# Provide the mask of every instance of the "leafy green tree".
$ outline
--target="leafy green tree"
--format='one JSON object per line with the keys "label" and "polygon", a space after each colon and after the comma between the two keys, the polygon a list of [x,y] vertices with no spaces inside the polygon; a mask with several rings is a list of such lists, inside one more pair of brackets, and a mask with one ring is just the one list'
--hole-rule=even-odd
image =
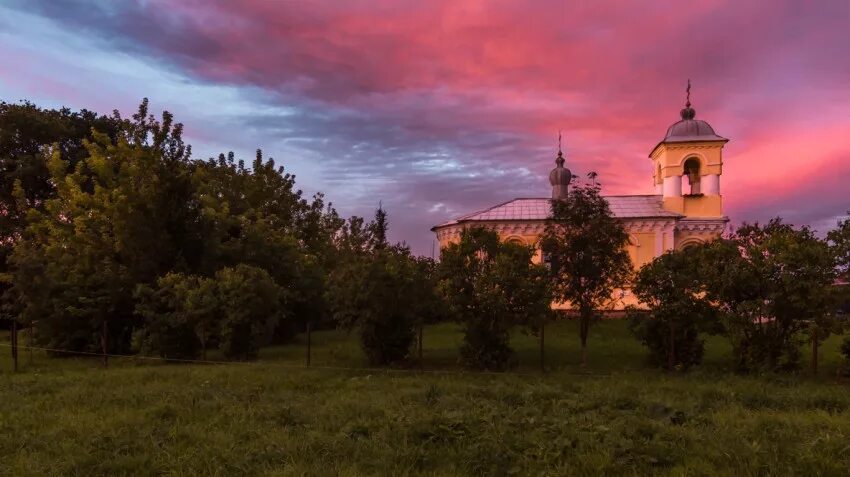
{"label": "leafy green tree", "polygon": [[439,287],[454,316],[464,325],[464,343],[460,351],[462,362],[472,368],[496,370],[504,370],[512,364],[514,355],[509,343],[511,329],[516,325],[526,325],[539,321],[539,317],[550,313],[551,295],[547,273],[543,266],[532,263],[533,250],[528,247],[510,243],[500,243],[497,233],[484,228],[477,227],[464,230],[458,243],[452,243],[442,250],[439,268]]}
{"label": "leafy green tree", "polygon": [[552,201],[552,215],[546,227],[540,243],[549,263],[554,283],[554,293],[557,300],[567,304],[577,311],[581,344],[581,362],[584,367],[587,362],[587,341],[591,324],[599,315],[599,311],[609,303],[615,290],[624,286],[633,274],[633,267],[626,249],[629,237],[620,221],[615,218],[606,199],[600,195],[600,185],[595,182],[584,184],[573,188],[567,198]]}
{"label": "leafy green tree", "polygon": [[170,273],[157,280],[154,286],[144,284],[137,287],[135,295],[136,303],[136,313],[143,318],[143,325],[134,332],[134,348],[144,354],[157,354],[163,358],[182,359],[196,359],[201,353],[203,344],[196,331],[202,318],[199,313],[194,312],[190,298],[200,286],[200,280],[211,281],[197,277],[174,273]]}
{"label": "leafy green tree", "polygon": [[[846,219],[839,222],[836,228],[828,232],[827,237],[828,244],[835,259],[838,270],[838,274],[846,280],[850,280],[850,219]],[[850,210],[847,214],[850,215]]]}
{"label": "leafy green tree", "polygon": [[[54,147],[50,152],[49,169],[51,182],[56,188],[55,196],[46,200],[41,207],[29,209],[26,228],[11,257],[13,293],[23,321],[39,320],[39,341],[55,348],[73,350],[97,350],[126,351],[135,322],[133,291],[138,283],[150,283],[179,264],[186,264],[198,244],[192,225],[197,219],[188,167],[190,149],[182,143],[182,126],[173,122],[170,114],[164,112],[161,122],[147,115],[147,101],[114,141],[106,134],[93,132],[93,141],[83,141],[88,155],[72,166],[62,157],[62,148]],[[18,201],[25,201],[23,186],[17,185]]]}
{"label": "leafy green tree", "polygon": [[0,326],[4,325],[14,316],[21,322],[19,296],[12,291],[12,275],[9,261],[14,246],[21,239],[29,209],[43,209],[45,201],[56,196],[56,187],[52,181],[48,165],[50,154],[45,154],[47,148],[54,147],[59,150],[71,170],[87,153],[83,140],[92,140],[92,130],[98,130],[114,139],[127,122],[116,116],[101,116],[86,110],[74,112],[67,108],[56,109],[42,109],[29,102],[13,103],[0,102],[0,307],[7,319],[0,319]]}
{"label": "leafy green tree", "polygon": [[270,341],[279,320],[283,319],[284,307],[282,291],[267,271],[256,267],[241,264],[234,267],[225,268],[216,273],[215,277],[220,306],[219,310],[221,318],[219,327],[220,339],[220,348],[227,358],[237,360],[251,360],[257,358],[260,347],[266,344]]}
{"label": "leafy green tree", "polygon": [[387,234],[389,225],[386,211],[385,211],[380,204],[376,211],[374,220],[370,225],[372,241],[372,248],[376,250],[384,249],[388,245]]}
{"label": "leafy green tree", "polygon": [[[56,190],[45,157],[45,148],[55,147],[67,164],[68,170],[73,169],[78,162],[89,155],[83,141],[92,139],[92,130],[97,130],[114,140],[127,125],[118,115],[104,116],[85,110],[74,112],[67,108],[55,110],[40,108],[28,101],[17,104],[0,102],[0,211],[0,243],[7,243],[8,239],[17,237],[25,227],[25,218],[29,208],[41,208],[45,201],[55,196]],[[14,193],[15,183],[20,187],[20,193]]]}
{"label": "leafy green tree", "polygon": [[351,218],[338,236],[342,254],[339,263],[329,276],[328,297],[336,323],[344,329],[356,329],[359,335],[362,349],[372,365],[396,364],[406,361],[409,357],[416,334],[416,329],[437,307],[433,276],[427,263],[413,256],[407,247],[402,245],[389,246],[386,241],[387,213],[380,207],[376,212],[375,221],[365,225],[360,218]]}
{"label": "leafy green tree", "polygon": [[831,286],[836,274],[834,257],[825,241],[818,239],[808,227],[796,228],[776,218],[764,225],[744,224],[727,237],[705,244],[701,253],[705,261],[702,269],[707,299],[717,307],[732,343],[738,369],[744,371],[761,369],[775,371],[796,369],[799,365],[800,345],[812,329],[820,330],[816,340],[823,341],[832,327],[830,311],[832,305]]}
{"label": "leafy green tree", "polygon": [[207,233],[203,274],[210,274],[221,268],[244,263],[265,269],[287,295],[287,307],[291,318],[282,322],[275,335],[282,341],[293,335],[297,325],[323,316],[327,311],[324,297],[325,277],[334,262],[326,257],[334,253],[333,238],[342,224],[332,207],[325,205],[321,194],[309,201],[303,198],[302,192],[295,187],[295,176],[285,172],[284,168],[276,166],[274,160],[265,160],[260,150],[249,169],[242,160],[237,161],[232,153],[198,164],[195,178]]}
{"label": "leafy green tree", "polygon": [[641,302],[649,307],[648,312],[630,309],[632,331],[650,351],[650,361],[656,366],[665,366],[670,370],[681,368],[686,369],[701,362],[704,350],[704,341],[699,337],[700,332],[720,332],[713,307],[703,297],[700,262],[693,250],[666,252],[641,268],[633,284],[632,291]]}

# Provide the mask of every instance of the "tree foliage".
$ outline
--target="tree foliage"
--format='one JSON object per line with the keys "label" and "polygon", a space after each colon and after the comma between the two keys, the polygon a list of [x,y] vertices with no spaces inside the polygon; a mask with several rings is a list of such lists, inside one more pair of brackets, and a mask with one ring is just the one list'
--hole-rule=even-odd
{"label": "tree foliage", "polygon": [[136,350],[146,354],[157,354],[163,358],[192,359],[204,354],[210,342],[217,343],[226,358],[238,360],[255,359],[261,346],[269,343],[275,325],[284,318],[286,295],[265,270],[243,264],[221,269],[211,278],[175,273],[170,273],[158,279],[155,286],[141,285],[136,290],[136,313],[145,320],[134,336]]}
{"label": "tree foliage", "polygon": [[[4,212],[0,216],[14,225],[3,241],[0,281],[4,298],[3,313],[27,322],[38,321],[39,342],[61,350],[98,351],[104,322],[108,328],[110,351],[127,351],[134,331],[143,329],[150,333],[173,322],[174,314],[154,326],[150,309],[144,311],[134,293],[139,287],[158,290],[158,280],[173,274],[212,279],[222,269],[249,265],[261,268],[271,276],[285,298],[288,317],[274,333],[281,340],[296,332],[295,320],[321,320],[327,314],[324,291],[326,276],[337,261],[336,238],[343,223],[320,194],[308,201],[295,186],[295,178],[258,153],[250,169],[231,154],[207,161],[191,161],[191,148],[182,141],[182,127],[165,111],[159,120],[149,114],[147,99],[131,119],[97,117],[88,112],[48,111],[29,106],[22,108],[0,107],[0,133],[15,136],[2,150],[7,180],[0,206]],[[196,353],[187,345],[187,356]]]}
{"label": "tree foliage", "polygon": [[705,299],[701,278],[701,269],[698,254],[691,250],[667,252],[640,268],[631,290],[641,302],[649,307],[647,313],[636,309],[629,311],[632,318],[631,329],[644,345],[649,348],[651,364],[670,369],[686,369],[701,362],[705,343],[700,337],[701,332],[719,332],[713,306]]}
{"label": "tree foliage", "polygon": [[705,282],[706,298],[716,305],[733,346],[737,368],[743,371],[761,369],[773,371],[796,369],[799,365],[800,345],[813,326],[819,328],[818,340],[825,340],[833,326],[831,320],[832,295],[831,289],[836,273],[834,256],[825,241],[818,239],[808,227],[795,228],[777,218],[762,226],[757,224],[744,224],[727,237],[708,243],[701,252],[705,264],[701,268]]}
{"label": "tree foliage", "polygon": [[629,238],[621,223],[613,214],[606,199],[600,195],[601,187],[594,178],[593,183],[576,186],[566,198],[552,201],[552,213],[541,240],[542,249],[549,263],[554,283],[554,293],[557,300],[570,305],[578,314],[582,354],[581,358],[582,364],[586,364],[587,339],[592,321],[598,317],[598,310],[604,309],[612,298],[614,291],[627,283],[633,271],[632,264],[626,248]]}
{"label": "tree foliage", "polygon": [[189,148],[182,143],[182,126],[174,123],[166,112],[161,122],[147,116],[147,103],[143,102],[130,124],[119,133],[114,143],[108,135],[94,131],[92,141],[83,141],[88,155],[72,166],[64,159],[60,147],[51,148],[48,166],[56,195],[44,201],[43,208],[29,208],[27,224],[11,258],[14,285],[13,296],[19,303],[21,316],[27,321],[38,320],[41,343],[62,349],[91,350],[98,348],[100,330],[106,321],[111,339],[108,348],[117,351],[126,351],[134,322],[133,291],[137,283],[150,283],[189,255],[197,243],[188,231],[195,217],[188,173]]}
{"label": "tree foliage", "polygon": [[464,330],[464,342],[460,351],[462,362],[469,367],[479,369],[504,370],[513,363],[514,355],[510,345],[510,330],[517,325],[535,324],[550,313],[551,293],[547,272],[543,266],[532,263],[533,249],[513,243],[502,243],[495,232],[482,228],[470,228],[463,231],[459,242],[450,244],[442,250],[439,275],[440,279],[439,287],[457,320],[462,323]]}
{"label": "tree foliage", "polygon": [[[838,226],[834,229],[828,232],[827,236],[827,240],[835,259],[838,273],[844,280],[850,281],[850,218],[838,221]],[[847,214],[850,215],[850,210]]]}
{"label": "tree foliage", "polygon": [[365,225],[362,219],[355,217],[350,219],[338,237],[346,253],[329,277],[328,298],[337,324],[344,329],[357,329],[361,346],[369,361],[372,365],[397,364],[408,360],[415,337],[416,326],[429,319],[437,307],[434,282],[430,263],[424,259],[414,257],[406,246],[399,244],[391,246],[387,244],[387,215],[381,206],[376,212],[375,221]]}

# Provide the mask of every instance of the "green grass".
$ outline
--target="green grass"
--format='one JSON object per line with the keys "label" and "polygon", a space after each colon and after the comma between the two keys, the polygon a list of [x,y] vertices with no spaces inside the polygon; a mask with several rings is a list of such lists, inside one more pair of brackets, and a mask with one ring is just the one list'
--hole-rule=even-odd
{"label": "green grass", "polygon": [[263,349],[258,363],[219,365],[168,365],[129,359],[113,359],[105,371],[94,358],[51,359],[37,352],[31,366],[21,354],[21,373],[10,374],[7,348],[0,362],[0,475],[590,475],[847,475],[850,464],[850,388],[833,380],[840,338],[833,338],[823,347],[821,375],[741,377],[728,372],[728,344],[721,338],[709,340],[704,366],[684,375],[671,375],[645,367],[645,352],[619,320],[599,323],[591,337],[589,373],[579,373],[575,323],[563,323],[547,328],[547,358],[552,371],[540,374],[536,338],[517,333],[513,341],[521,363],[514,374],[464,374],[455,362],[460,336],[455,325],[439,325],[425,329],[425,371],[346,369],[366,366],[354,337],[334,331],[313,334],[313,369],[304,369],[303,337],[290,345]]}

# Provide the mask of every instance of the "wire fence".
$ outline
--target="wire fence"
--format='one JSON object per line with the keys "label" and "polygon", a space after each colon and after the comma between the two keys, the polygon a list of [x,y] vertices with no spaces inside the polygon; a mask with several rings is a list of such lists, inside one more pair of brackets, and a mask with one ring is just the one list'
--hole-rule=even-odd
{"label": "wire fence", "polygon": [[[175,358],[134,354],[123,354],[76,351],[26,345],[16,345],[17,350],[28,351],[39,351],[43,352],[104,359],[114,359],[168,363],[180,363],[198,365],[223,365],[286,369],[339,371],[344,372],[400,374],[415,375],[419,374],[440,375],[472,375],[495,376],[538,377],[545,375],[546,371],[534,372],[474,370],[462,369],[443,369],[423,368],[421,362],[414,362],[407,368],[356,366],[322,365],[311,364],[309,359],[303,364],[285,363],[277,361],[262,360],[250,361],[235,361]],[[566,374],[602,377],[608,377],[612,374],[586,371],[578,372],[569,372],[559,371],[558,374]],[[0,347],[11,349],[16,347],[10,343],[0,343]],[[14,372],[18,372],[18,367],[16,363]]]}

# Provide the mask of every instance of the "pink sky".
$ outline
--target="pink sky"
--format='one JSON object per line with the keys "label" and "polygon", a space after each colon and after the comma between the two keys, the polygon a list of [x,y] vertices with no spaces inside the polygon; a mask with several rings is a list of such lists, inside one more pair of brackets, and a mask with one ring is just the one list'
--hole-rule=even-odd
{"label": "pink sky", "polygon": [[850,3],[844,1],[800,2],[706,1],[702,2],[406,1],[291,2],[225,1],[56,2],[45,0],[0,6],[0,62],[16,66],[0,71],[0,100],[28,99],[46,106],[63,105],[129,113],[143,95],[184,122],[196,152],[202,157],[231,149],[248,158],[256,146],[285,164],[306,191],[323,191],[342,213],[369,215],[381,200],[390,213],[392,238],[409,242],[418,253],[430,253],[430,226],[453,216],[517,197],[542,197],[549,194],[546,174],[553,165],[558,130],[563,130],[567,164],[575,173],[599,172],[606,194],[651,193],[651,170],[647,154],[679,114],[688,77],[693,81],[692,101],[698,115],[728,139],[722,185],[728,215],[736,222],[782,216],[795,223],[827,228],[850,209],[850,176],[850,34]]}

